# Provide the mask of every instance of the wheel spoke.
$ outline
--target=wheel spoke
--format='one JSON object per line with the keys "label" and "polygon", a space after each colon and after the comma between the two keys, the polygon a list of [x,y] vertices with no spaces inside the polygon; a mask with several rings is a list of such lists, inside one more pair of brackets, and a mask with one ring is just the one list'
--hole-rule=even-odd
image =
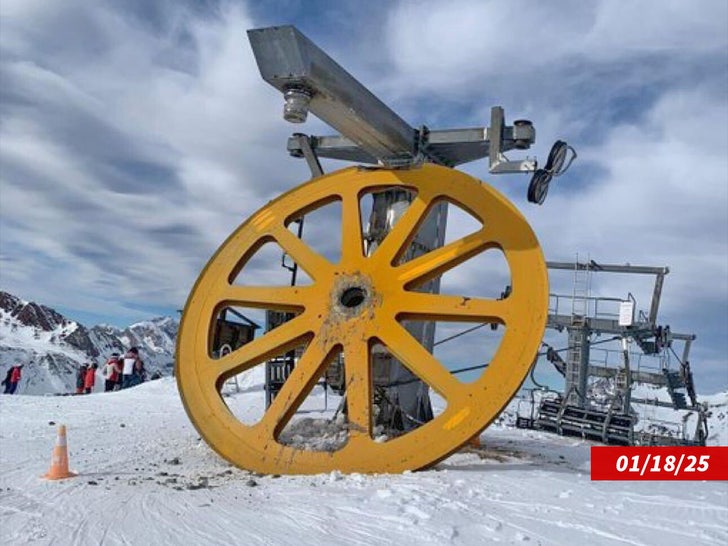
{"label": "wheel spoke", "polygon": [[374,256],[376,260],[381,260],[388,264],[392,264],[412,237],[416,236],[416,231],[425,215],[429,211],[431,199],[425,198],[422,194],[418,194],[418,196],[414,199],[401,217],[386,236],[379,247],[375,251]]}
{"label": "wheel spoke", "polygon": [[395,321],[390,321],[382,330],[385,334],[382,340],[395,357],[399,360],[415,375],[434,389],[447,400],[451,400],[458,394],[463,392],[464,386],[457,379],[400,324]]}
{"label": "wheel spoke", "polygon": [[485,227],[477,232],[452,242],[444,246],[429,252],[397,267],[395,273],[398,280],[405,286],[415,283],[421,284],[439,276],[485,250],[497,247],[497,243],[484,237]]}
{"label": "wheel spoke", "polygon": [[326,348],[320,342],[320,337],[314,337],[311,341],[289,376],[265,413],[258,426],[266,430],[267,434],[274,437],[283,429],[313,388],[323,372],[323,368],[329,364],[332,354],[331,347]]}
{"label": "wheel spoke", "polygon": [[428,320],[476,322],[494,322],[507,325],[511,306],[507,299],[501,300],[474,298],[463,296],[446,295],[415,292],[406,292],[398,298],[400,311],[398,318],[406,319],[416,319],[422,316],[426,316]]}
{"label": "wheel spoke", "polygon": [[320,255],[285,227],[280,227],[272,231],[272,235],[287,254],[315,281],[319,280],[322,274],[329,272],[332,268],[332,264]]}
{"label": "wheel spoke", "polygon": [[311,291],[309,287],[301,286],[279,286],[247,286],[233,285],[225,289],[222,293],[222,298],[226,303],[260,309],[272,309],[286,311],[298,311],[305,307],[309,300]]}
{"label": "wheel spoke", "polygon": [[268,359],[297,347],[305,336],[311,332],[311,322],[309,318],[302,314],[246,344],[229,354],[217,359],[210,359],[207,366],[201,370],[205,377],[205,381],[218,385],[221,380],[243,372]]}
{"label": "wheel spoke", "polygon": [[363,244],[360,209],[358,193],[355,188],[342,193],[342,232],[341,236],[342,246],[342,263],[347,263],[353,261],[360,261],[363,257]]}
{"label": "wheel spoke", "polygon": [[360,442],[371,441],[370,431],[371,423],[371,371],[368,346],[357,342],[350,341],[344,345],[344,359],[346,374],[346,396],[349,424],[349,445],[355,445]]}

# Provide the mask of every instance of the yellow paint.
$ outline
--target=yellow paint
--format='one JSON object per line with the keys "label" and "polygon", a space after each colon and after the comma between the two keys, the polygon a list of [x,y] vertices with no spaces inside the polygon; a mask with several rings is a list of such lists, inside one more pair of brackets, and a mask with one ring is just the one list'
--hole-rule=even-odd
{"label": "yellow paint", "polygon": [[[465,438],[472,438],[497,417],[526,377],[543,335],[548,307],[548,286],[545,262],[532,228],[512,204],[493,188],[457,170],[431,165],[411,169],[363,171],[351,167],[314,180],[292,190],[265,206],[231,236],[202,271],[184,310],[176,351],[176,375],[181,397],[193,425],[216,452],[239,467],[263,473],[292,474],[328,472],[335,469],[346,472],[397,472],[428,467],[458,449]],[[271,227],[312,209],[326,195],[342,199],[342,210],[358,211],[357,196],[369,190],[378,191],[399,186],[413,188],[418,192],[417,204],[409,212],[422,213],[444,189],[448,200],[459,203],[489,228],[472,234],[436,259],[423,257],[416,270],[400,278],[393,262],[398,249],[383,245],[369,258],[350,251],[361,243],[361,228],[353,222],[342,228],[347,247],[338,265],[310,255],[311,261],[327,271],[313,271],[314,283],[298,293],[289,287],[265,287],[266,278],[259,279],[261,287],[230,290],[228,280],[240,258],[267,237]],[[400,361],[447,400],[447,412],[407,434],[384,443],[375,443],[370,434],[372,408],[370,382],[369,346],[376,340],[384,342]],[[348,383],[347,398],[351,423],[348,443],[334,453],[297,450],[277,443],[277,436],[327,364],[335,347],[343,347]],[[488,308],[503,312],[495,318],[508,323],[499,348],[483,376],[472,383],[461,383],[398,323],[399,315],[413,315],[423,320],[483,322]],[[459,262],[490,241],[501,247],[511,271],[512,294],[496,306],[478,304],[478,296],[463,294],[468,304],[454,306],[452,296],[427,301],[424,314],[416,293],[405,290],[406,283]],[[222,377],[258,364],[295,346],[303,336],[313,339],[276,400],[258,425],[244,425],[228,410],[217,388]],[[216,317],[212,315],[224,301],[233,304],[238,296],[263,309],[301,309],[303,314],[218,361],[209,356],[206,350]],[[365,285],[369,298],[359,311],[337,307],[340,291],[354,285]],[[281,238],[282,249],[292,255],[305,243]],[[416,216],[401,220],[403,226],[417,226]],[[412,234],[400,234],[402,242]]]}
{"label": "yellow paint", "polygon": [[272,212],[264,209],[258,214],[251,219],[251,223],[258,231],[263,232],[267,230],[268,228],[276,219]]}
{"label": "yellow paint", "polygon": [[452,430],[456,428],[459,424],[463,422],[466,417],[471,413],[471,407],[465,407],[458,412],[443,425],[443,430]]}

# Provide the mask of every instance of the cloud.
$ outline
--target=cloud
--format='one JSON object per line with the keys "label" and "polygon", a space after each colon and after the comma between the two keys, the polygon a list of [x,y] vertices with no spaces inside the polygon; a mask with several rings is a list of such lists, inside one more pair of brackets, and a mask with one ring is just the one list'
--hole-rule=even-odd
{"label": "cloud", "polygon": [[[287,157],[284,147],[292,128],[281,121],[281,96],[260,79],[244,30],[276,23],[294,23],[414,126],[424,123],[433,128],[487,125],[491,105],[504,105],[508,119],[529,118],[536,124],[538,141],[531,151],[543,161],[553,140],[564,138],[577,147],[580,157],[567,175],[554,181],[545,207],[525,204],[527,176],[491,177],[483,160],[462,169],[497,186],[522,209],[537,233],[549,259],[568,260],[587,254],[596,261],[671,266],[664,293],[663,314],[676,329],[697,330],[696,355],[708,362],[711,377],[727,385],[724,368],[728,266],[728,199],[726,195],[728,6],[724,1],[678,2],[574,1],[546,2],[419,1],[375,4],[378,17],[362,17],[359,2],[343,2],[321,14],[289,3],[197,2],[42,2],[4,0],[0,13],[0,261],[3,288],[47,304],[108,315],[108,321],[139,320],[149,306],[179,309],[206,260],[235,227],[267,201],[310,176],[304,162]],[[306,227],[308,235],[329,251],[327,218]],[[598,278],[594,288],[602,294],[622,296],[628,283]],[[315,134],[331,132],[314,118],[300,129]],[[651,286],[635,281],[647,299]],[[345,166],[339,162],[325,162],[326,170]],[[554,282],[568,291],[569,277]]]}
{"label": "cloud", "polygon": [[652,55],[677,55],[682,58],[724,51],[726,44],[725,22],[728,16],[728,8],[724,2],[713,0],[692,3],[652,1],[648,2],[607,1],[593,2],[566,1],[541,3],[519,0],[509,2],[458,0],[446,3],[432,1],[400,2],[387,18],[387,35],[392,63],[399,78],[410,81],[414,87],[443,91],[461,88],[466,85],[477,84],[481,92],[495,81],[515,75],[565,69],[587,63],[641,62]]}
{"label": "cloud", "polygon": [[[260,82],[243,30],[255,26],[240,5],[229,5],[203,14],[169,3],[154,17],[164,25],[140,24],[143,19],[115,4],[7,2],[2,9],[2,125],[0,135],[2,197],[3,285],[46,303],[74,308],[84,299],[92,309],[96,297],[104,302],[110,286],[125,303],[108,310],[109,317],[132,316],[140,304],[180,307],[204,261],[235,226],[258,207],[291,184],[289,171],[306,172],[283,152],[287,131],[276,115],[281,106],[279,97]],[[76,287],[88,297],[79,299],[66,286]]]}
{"label": "cloud", "polygon": [[[591,258],[604,263],[669,266],[671,273],[666,277],[660,319],[678,331],[699,334],[693,350],[698,374],[725,386],[728,380],[721,354],[728,350],[724,333],[728,327],[728,163],[724,152],[728,147],[728,101],[725,90],[728,85],[728,4],[710,1],[693,4],[674,2],[463,2],[400,2],[389,14],[384,32],[392,65],[383,84],[395,103],[403,103],[413,125],[424,122],[435,128],[488,124],[490,106],[504,105],[507,118],[522,117],[534,120],[538,143],[530,150],[543,161],[553,140],[564,138],[576,146],[580,157],[567,175],[553,181],[549,198],[543,208],[524,203],[527,176],[490,176],[485,160],[462,168],[496,186],[517,203],[536,230],[548,259],[562,261]],[[624,298],[634,290],[643,309],[649,306],[654,280],[631,276],[598,274],[594,276],[594,295]],[[552,291],[571,294],[572,275],[552,274]]]}

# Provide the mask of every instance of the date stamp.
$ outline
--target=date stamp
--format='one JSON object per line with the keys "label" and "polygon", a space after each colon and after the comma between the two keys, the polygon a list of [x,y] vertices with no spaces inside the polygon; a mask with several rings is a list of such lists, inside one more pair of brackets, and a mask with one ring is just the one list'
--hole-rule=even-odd
{"label": "date stamp", "polygon": [[728,480],[728,447],[719,446],[713,447],[688,447],[684,446],[652,447],[641,446],[637,447],[595,446],[591,448],[591,480]]}

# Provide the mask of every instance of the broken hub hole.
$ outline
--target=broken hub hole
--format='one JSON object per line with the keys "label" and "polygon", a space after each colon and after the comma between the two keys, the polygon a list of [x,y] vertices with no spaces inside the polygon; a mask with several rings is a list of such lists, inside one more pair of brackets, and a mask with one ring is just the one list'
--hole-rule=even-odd
{"label": "broken hub hole", "polygon": [[367,293],[363,288],[359,287],[350,287],[343,292],[340,297],[340,302],[344,307],[349,308],[354,308],[362,304],[366,297]]}

